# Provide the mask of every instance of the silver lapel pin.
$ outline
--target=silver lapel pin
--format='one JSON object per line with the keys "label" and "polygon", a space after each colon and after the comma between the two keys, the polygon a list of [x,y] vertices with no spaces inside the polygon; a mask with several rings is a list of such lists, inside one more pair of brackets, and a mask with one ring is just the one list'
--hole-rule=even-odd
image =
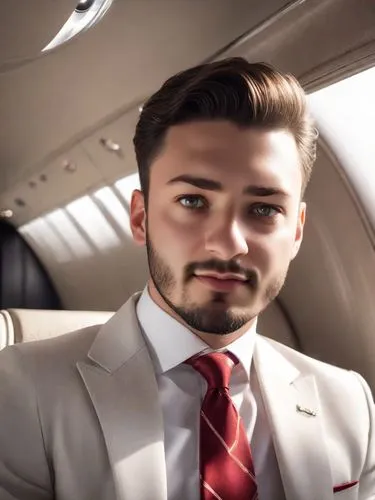
{"label": "silver lapel pin", "polygon": [[301,406],[297,404],[296,406],[296,410],[299,412],[304,413],[310,416],[316,417],[317,416],[317,412],[308,408],[304,407]]}

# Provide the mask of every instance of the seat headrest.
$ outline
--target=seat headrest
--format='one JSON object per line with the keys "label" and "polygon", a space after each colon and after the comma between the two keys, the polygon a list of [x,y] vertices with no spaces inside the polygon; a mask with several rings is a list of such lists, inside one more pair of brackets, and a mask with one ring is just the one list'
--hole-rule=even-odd
{"label": "seat headrest", "polygon": [[259,315],[257,327],[258,333],[299,351],[301,348],[299,340],[282,308],[277,300],[275,300],[269,304],[265,310]]}
{"label": "seat headrest", "polygon": [[114,313],[113,312],[85,311],[47,310],[18,309],[10,309],[0,311],[0,349],[15,343],[26,342],[50,338],[58,336],[76,330],[90,326],[107,322]]}

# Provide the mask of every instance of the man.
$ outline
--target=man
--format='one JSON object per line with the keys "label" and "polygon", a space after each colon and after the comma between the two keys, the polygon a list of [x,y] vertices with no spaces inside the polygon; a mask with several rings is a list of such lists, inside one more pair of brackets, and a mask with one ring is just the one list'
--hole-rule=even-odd
{"label": "man", "polygon": [[245,59],[236,58],[192,68],[169,79],[143,106],[134,139],[142,190],[132,193],[131,225],[135,243],[146,246],[150,273],[148,285],[142,294],[135,294],[104,327],[92,327],[54,339],[11,347],[0,353],[0,500],[192,500],[231,499],[290,500],[375,499],[374,405],[368,386],[359,375],[317,361],[256,334],[256,318],[281,290],[289,265],[301,246],[306,213],[303,197],[315,157],[316,134],[307,112],[304,93],[295,79],[262,64],[249,64]]}

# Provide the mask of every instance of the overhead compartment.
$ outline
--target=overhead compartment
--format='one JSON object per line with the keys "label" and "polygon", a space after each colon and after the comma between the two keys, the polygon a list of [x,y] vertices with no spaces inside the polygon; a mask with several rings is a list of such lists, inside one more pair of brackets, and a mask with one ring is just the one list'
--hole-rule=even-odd
{"label": "overhead compartment", "polygon": [[103,179],[109,184],[124,176],[137,171],[137,167],[132,140],[134,135],[136,125],[139,115],[139,109],[136,107],[115,119],[109,124],[101,128],[86,139],[82,141],[81,145],[97,168],[100,172]]}
{"label": "overhead compartment", "polygon": [[300,1],[296,0],[290,2],[268,19],[251,30],[220,54],[219,58],[234,56],[242,56],[251,61],[266,61],[285,71],[289,71],[298,77],[308,91],[316,90],[374,65],[375,61],[375,4],[370,0],[318,0]]}
{"label": "overhead compartment", "polygon": [[21,225],[73,200],[93,189],[101,186],[104,182],[102,175],[81,147],[77,145],[64,154],[59,156],[37,171],[27,177],[14,188],[4,194],[0,195],[0,206],[2,210],[12,210],[14,215],[12,220],[15,225]]}

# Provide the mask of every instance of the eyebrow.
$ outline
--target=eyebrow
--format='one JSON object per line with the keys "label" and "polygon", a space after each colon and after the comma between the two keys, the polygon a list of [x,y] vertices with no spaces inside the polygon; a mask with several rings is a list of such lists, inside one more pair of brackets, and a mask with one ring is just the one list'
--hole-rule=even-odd
{"label": "eyebrow", "polygon": [[[205,178],[193,176],[188,174],[183,174],[172,179],[168,181],[168,185],[179,183],[186,183],[192,185],[201,189],[212,191],[224,191],[223,186],[220,182]],[[243,190],[243,194],[264,197],[275,195],[280,195],[285,197],[289,197],[289,194],[279,188],[255,185],[247,185]]]}

